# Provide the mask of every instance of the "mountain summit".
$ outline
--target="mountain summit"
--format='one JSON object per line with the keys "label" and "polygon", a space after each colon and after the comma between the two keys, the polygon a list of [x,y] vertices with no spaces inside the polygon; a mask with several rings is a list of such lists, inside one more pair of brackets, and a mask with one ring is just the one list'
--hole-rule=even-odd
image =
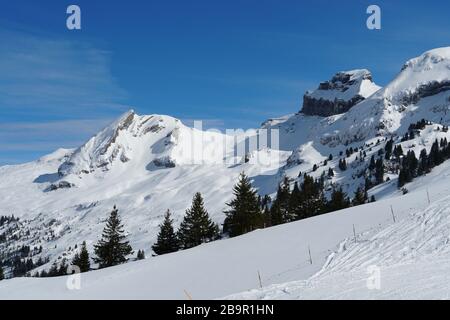
{"label": "mountain summit", "polygon": [[381,88],[373,82],[371,73],[364,68],[363,70],[355,70],[340,72],[333,76],[331,80],[321,83],[317,90],[305,93],[303,100],[303,106],[302,113],[309,115],[316,115],[324,117],[344,113],[357,104],[373,94]]}

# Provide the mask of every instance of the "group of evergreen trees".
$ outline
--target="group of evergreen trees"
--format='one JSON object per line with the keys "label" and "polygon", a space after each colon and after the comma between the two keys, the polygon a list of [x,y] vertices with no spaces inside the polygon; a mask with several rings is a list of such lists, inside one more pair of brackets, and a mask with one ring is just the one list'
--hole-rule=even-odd
{"label": "group of evergreen trees", "polygon": [[0,227],[8,223],[15,222],[19,221],[20,220],[13,215],[10,216],[0,216]]}
{"label": "group of evergreen trees", "polygon": [[314,180],[310,175],[304,174],[303,181],[300,185],[296,182],[291,193],[290,180],[285,176],[283,183],[279,186],[276,199],[274,201],[270,210],[270,225],[276,225],[303,219],[317,215],[325,212],[327,202],[323,190],[323,181],[319,180]]}
{"label": "group of evergreen trees", "polygon": [[341,171],[346,171],[347,169],[347,163],[345,159],[340,159],[339,162],[338,166]]}
{"label": "group of evergreen trees", "polygon": [[[286,177],[279,186],[276,198],[272,201],[268,196],[261,198],[253,187],[249,177],[243,172],[233,190],[233,199],[227,204],[229,208],[225,211],[226,217],[223,224],[223,233],[231,237],[235,237],[260,228],[264,228],[311,217],[325,213],[363,204],[369,202],[367,194],[364,188],[359,187],[352,202],[345,192],[340,188],[335,187],[331,194],[330,201],[326,198],[324,190],[324,179],[315,179],[305,173],[301,183],[295,182],[291,191],[291,181]],[[202,196],[198,192],[194,197],[191,208],[186,211],[185,217],[178,231],[175,232],[170,212],[166,213],[164,221],[160,226],[157,242],[152,246],[153,251],[159,255],[193,247],[205,242],[219,239],[219,226],[213,223],[204,207]]]}
{"label": "group of evergreen trees", "polygon": [[315,179],[308,175],[304,174],[302,183],[295,182],[291,191],[291,182],[286,176],[279,186],[276,197],[270,204],[270,198],[266,197],[262,200],[253,188],[249,179],[245,174],[241,174],[238,184],[233,188],[234,198],[228,205],[231,208],[225,212],[226,214],[223,231],[231,237],[237,236],[258,229],[304,219],[325,213],[343,209],[353,205],[359,205],[368,202],[367,192],[362,188],[358,189],[355,195],[355,199],[352,203],[346,193],[340,188],[334,188],[331,194],[330,200],[327,200],[324,189],[324,183],[323,179]]}
{"label": "group of evergreen trees", "polygon": [[450,146],[446,138],[444,138],[439,141],[436,139],[431,148],[429,155],[425,149],[423,149],[420,154],[418,160],[415,153],[412,150],[402,157],[398,181],[398,187],[401,188],[407,183],[411,182],[416,177],[429,173],[434,167],[438,166],[450,158]]}
{"label": "group of evergreen trees", "polygon": [[188,249],[210,241],[217,240],[220,236],[219,226],[212,221],[204,205],[204,201],[200,193],[196,193],[194,196],[191,207],[187,209],[183,220],[177,232],[174,229],[170,211],[168,209],[163,222],[160,226],[160,230],[157,237],[157,241],[152,247],[153,251],[159,255],[175,252],[181,249]]}
{"label": "group of evergreen trees", "polygon": [[[371,157],[368,168],[371,175],[373,175],[375,179],[374,183],[376,185],[380,184],[384,182],[384,172],[385,168],[384,163],[382,156],[380,153],[380,157],[376,160],[374,155]],[[389,153],[389,149],[388,151],[385,151],[385,154]]]}

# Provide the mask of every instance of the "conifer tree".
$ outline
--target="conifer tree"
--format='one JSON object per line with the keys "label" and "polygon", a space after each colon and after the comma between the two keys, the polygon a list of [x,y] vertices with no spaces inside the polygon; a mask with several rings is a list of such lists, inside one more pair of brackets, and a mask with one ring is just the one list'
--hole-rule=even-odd
{"label": "conifer tree", "polygon": [[399,158],[404,155],[404,154],[401,144],[400,144],[396,146],[395,146],[394,151],[394,155],[397,159],[401,159]]}
{"label": "conifer tree", "polygon": [[67,259],[65,258],[63,258],[59,267],[57,270],[57,276],[62,276],[66,275],[68,270]]}
{"label": "conifer tree", "polygon": [[138,250],[137,256],[137,260],[144,260],[145,258],[145,254],[144,250]]}
{"label": "conifer tree", "polygon": [[268,205],[265,205],[262,212],[262,221],[263,219],[262,227],[264,228],[271,227],[272,225],[271,213]]}
{"label": "conifer tree", "polygon": [[362,205],[368,202],[368,195],[364,188],[360,187],[356,190],[354,197],[352,201],[352,205],[355,206]]}
{"label": "conifer tree", "polygon": [[423,175],[429,172],[428,157],[426,149],[422,149],[421,153],[420,153],[418,169],[418,175]]}
{"label": "conifer tree", "polygon": [[372,155],[368,168],[371,171],[373,171],[376,167],[375,157],[376,156]]}
{"label": "conifer tree", "polygon": [[398,188],[402,188],[408,182],[408,174],[406,170],[402,168],[399,173],[398,180]]}
{"label": "conifer tree", "polygon": [[332,212],[344,209],[349,207],[350,206],[350,202],[346,193],[344,192],[343,192],[342,188],[336,188],[338,189],[334,189],[331,195],[331,198],[327,205],[327,208],[328,212]]}
{"label": "conifer tree", "polygon": [[170,210],[167,210],[164,219],[163,223],[160,225],[160,229],[159,233],[157,237],[157,242],[152,246],[152,250],[158,255],[170,253],[178,251],[180,247],[179,241],[177,235],[174,230],[173,224],[173,220],[171,219],[171,215]]}
{"label": "conifer tree", "polygon": [[2,266],[0,266],[0,281],[4,280],[5,279],[4,272]]}
{"label": "conifer tree", "polygon": [[291,197],[290,206],[291,214],[298,220],[307,218],[315,216],[323,213],[325,208],[326,200],[323,191],[323,184],[320,180],[316,181],[310,176],[305,174],[303,181],[298,189],[295,185]]}
{"label": "conifer tree", "polygon": [[56,262],[54,262],[51,267],[47,274],[48,277],[54,277],[58,276],[58,266]]}
{"label": "conifer tree", "polygon": [[[271,225],[274,226],[279,225],[284,223],[283,220],[283,216],[282,211],[280,207],[280,202],[277,202],[276,199],[275,199],[270,209],[270,217]],[[281,190],[278,190],[277,193],[278,195],[279,191]]]}
{"label": "conifer tree", "polygon": [[300,215],[298,211],[301,207],[303,199],[301,191],[299,187],[298,182],[295,182],[293,190],[292,189],[291,195],[289,201],[289,211],[291,215],[293,215],[296,220],[297,220]]}
{"label": "conifer tree", "polygon": [[277,225],[295,220],[295,215],[291,214],[290,205],[290,199],[291,195],[290,188],[290,182],[288,177],[285,177],[281,185],[279,185],[276,198],[272,206],[271,211],[272,221],[272,225]]}
{"label": "conifer tree", "polygon": [[243,172],[239,178],[238,182],[233,189],[234,199],[226,205],[230,208],[226,212],[225,210],[226,218],[224,224],[224,232],[229,234],[231,238],[237,236],[250,232],[263,226],[263,219],[257,193],[253,188],[249,179]]}
{"label": "conifer tree", "polygon": [[345,159],[341,159],[340,161],[339,159],[339,165],[338,165],[340,170],[342,171],[346,171],[347,169],[347,163]]}
{"label": "conifer tree", "polygon": [[334,170],[330,167],[328,170],[328,177],[330,178],[334,177],[335,173],[334,175]]}
{"label": "conifer tree", "polygon": [[94,258],[94,262],[99,264],[100,269],[113,266],[124,263],[129,259],[125,258],[133,252],[132,248],[126,238],[125,232],[118,213],[118,210],[115,205],[108,219],[102,234],[102,237],[94,247],[94,251],[96,255]]}
{"label": "conifer tree", "polygon": [[178,238],[180,242],[181,248],[186,249],[194,247],[206,242],[217,240],[219,237],[219,228],[217,224],[213,223],[204,207],[203,199],[200,193],[196,193],[193,199],[192,205],[190,209],[186,210],[186,214],[180,226],[178,233]]}
{"label": "conifer tree", "polygon": [[419,162],[416,157],[414,151],[408,151],[407,155],[402,159],[401,168],[398,179],[398,187],[401,188],[407,183],[411,182],[418,174],[420,170],[419,166]]}
{"label": "conifer tree", "polygon": [[428,157],[429,163],[429,167],[432,168],[439,165],[443,162],[443,158],[441,153],[440,150],[438,140],[436,139],[432,146]]}
{"label": "conifer tree", "polygon": [[88,272],[90,269],[90,261],[89,254],[87,248],[86,242],[83,242],[79,253],[77,252],[74,257],[71,264],[79,267],[81,272]]}
{"label": "conifer tree", "polygon": [[375,179],[377,184],[380,184],[384,182],[384,165],[383,160],[381,157],[376,161],[375,166]]}
{"label": "conifer tree", "polygon": [[385,150],[385,159],[389,161],[392,155],[393,147],[394,142],[392,138],[386,143]]}

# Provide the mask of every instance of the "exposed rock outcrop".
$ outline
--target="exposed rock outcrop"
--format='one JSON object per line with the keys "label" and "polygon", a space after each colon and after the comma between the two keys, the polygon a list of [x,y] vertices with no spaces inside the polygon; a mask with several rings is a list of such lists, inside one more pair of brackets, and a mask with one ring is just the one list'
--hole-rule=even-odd
{"label": "exposed rock outcrop", "polygon": [[308,92],[304,95],[302,113],[309,115],[323,116],[324,117],[344,113],[351,109],[351,108],[380,89],[373,81],[371,73],[367,70],[352,70],[354,71],[340,72],[333,76],[331,80],[321,83],[316,91]]}

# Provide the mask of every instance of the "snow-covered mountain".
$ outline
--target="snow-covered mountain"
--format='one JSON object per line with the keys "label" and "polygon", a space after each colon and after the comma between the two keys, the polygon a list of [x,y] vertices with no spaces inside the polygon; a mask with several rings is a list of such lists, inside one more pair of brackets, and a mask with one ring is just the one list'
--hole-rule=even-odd
{"label": "snow-covered mountain", "polygon": [[[216,222],[222,223],[227,203],[232,196],[231,190],[241,172],[245,171],[251,178],[261,196],[275,194],[278,184],[286,176],[297,182],[302,179],[300,173],[307,173],[316,178],[325,175],[331,167],[335,174],[326,178],[326,191],[339,184],[350,195],[368,180],[367,166],[371,156],[377,156],[391,138],[406,151],[413,150],[418,156],[422,149],[430,150],[433,142],[442,138],[450,139],[450,133],[443,129],[450,124],[448,113],[450,105],[450,48],[440,48],[428,52],[407,62],[393,81],[383,88],[377,87],[368,70],[356,70],[338,73],[329,81],[321,83],[317,90],[305,94],[301,112],[265,122],[259,130],[233,134],[205,131],[185,126],[180,120],[160,115],[138,115],[133,111],[129,111],[76,150],[61,149],[36,161],[21,165],[0,167],[0,216],[13,214],[21,219],[14,230],[18,240],[0,243],[0,248],[5,252],[22,245],[28,245],[33,248],[43,247],[32,258],[49,258],[49,262],[41,268],[48,268],[51,263],[73,255],[75,245],[87,240],[89,249],[97,241],[103,227],[103,223],[114,204],[118,206],[133,248],[146,250],[148,258],[164,213],[169,208],[174,214],[175,224],[179,224],[196,191],[203,194],[208,211]],[[157,263],[181,263],[197,250],[200,257],[212,255],[212,251],[234,245],[253,247],[265,237],[275,242],[289,234],[303,243],[306,239],[300,231],[310,229],[324,237],[317,260],[323,265],[333,248],[349,236],[343,231],[330,232],[326,226],[334,225],[335,213],[248,235],[239,240],[232,239],[166,257],[150,258],[137,268],[157,268]],[[385,208],[390,200],[403,195],[397,188],[398,173],[387,168],[384,175],[385,182],[374,187],[369,191]],[[286,263],[270,265],[270,284],[305,279],[319,270],[318,265],[287,277],[276,277],[275,274],[294,268],[297,262],[286,258]],[[385,225],[385,221],[374,217],[357,207],[349,210],[356,215],[363,232]],[[228,290],[218,291],[211,295],[198,293],[199,297],[219,297],[252,288],[250,283],[241,282],[249,287],[230,286]],[[428,124],[413,139],[402,139],[411,125],[425,118]],[[340,171],[338,163],[344,157],[349,169]],[[127,273],[132,264],[116,269]],[[252,146],[251,141],[265,141],[269,143]],[[311,243],[319,240],[309,235],[307,241]],[[35,280],[51,284],[53,280]],[[279,140],[276,144],[272,138],[277,136]],[[263,269],[264,261],[257,260]],[[318,227],[313,221],[322,221]],[[400,205],[401,197],[394,203]],[[342,230],[347,230],[350,220]],[[442,179],[443,188],[447,185]]]}
{"label": "snow-covered mountain", "polygon": [[345,113],[358,103],[364,100],[381,88],[373,82],[372,75],[369,71],[365,70],[356,70],[340,72],[333,76],[331,80],[324,82],[319,85],[318,89],[311,92],[307,92],[304,96],[303,101],[302,113],[309,115],[328,116]]}

